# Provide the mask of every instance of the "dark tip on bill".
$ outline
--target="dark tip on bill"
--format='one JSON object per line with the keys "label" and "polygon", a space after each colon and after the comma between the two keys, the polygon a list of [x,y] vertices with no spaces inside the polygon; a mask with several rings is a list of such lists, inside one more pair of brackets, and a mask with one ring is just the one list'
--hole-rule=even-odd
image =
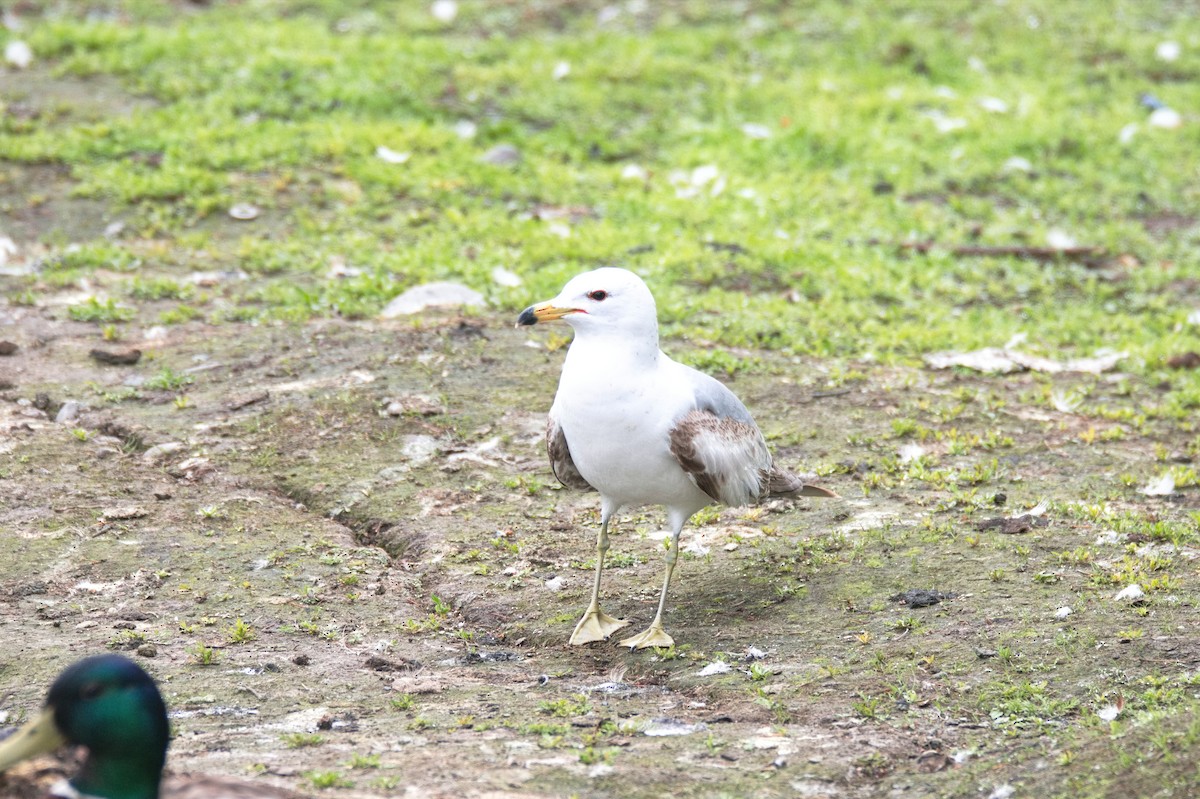
{"label": "dark tip on bill", "polygon": [[534,312],[534,307],[530,306],[523,311],[519,316],[517,322],[517,326],[527,326],[537,324],[538,320]]}

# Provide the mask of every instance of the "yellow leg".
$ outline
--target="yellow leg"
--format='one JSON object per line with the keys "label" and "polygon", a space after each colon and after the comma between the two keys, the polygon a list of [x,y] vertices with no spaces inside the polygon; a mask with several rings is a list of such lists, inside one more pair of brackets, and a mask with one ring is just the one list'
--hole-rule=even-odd
{"label": "yellow leg", "polygon": [[682,524],[682,519],[674,530],[670,547],[666,556],[666,570],[657,611],[655,616],[649,627],[641,633],[621,640],[618,645],[635,649],[641,649],[651,647],[671,647],[675,641],[664,631],[662,622],[668,589],[674,568],[678,558],[679,540]]}
{"label": "yellow leg", "polygon": [[605,555],[609,547],[608,533],[609,515],[605,513],[597,542],[597,561],[593,591],[589,605],[584,615],[577,624],[569,641],[573,646],[606,640],[617,630],[628,625],[628,621],[612,617],[600,610],[598,599]]}

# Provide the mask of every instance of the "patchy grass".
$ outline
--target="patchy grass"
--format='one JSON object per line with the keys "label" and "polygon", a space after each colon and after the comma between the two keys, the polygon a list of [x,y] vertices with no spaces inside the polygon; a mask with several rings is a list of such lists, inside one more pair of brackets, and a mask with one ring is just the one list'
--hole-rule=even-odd
{"label": "patchy grass", "polygon": [[[1191,177],[1197,156],[1186,131],[1152,128],[1136,98],[1146,91],[1183,110],[1198,104],[1190,53],[1175,63],[1155,58],[1159,41],[1194,36],[1195,21],[1164,8],[1111,0],[1104,3],[997,5],[916,2],[860,7],[826,4],[749,11],[687,1],[609,15],[591,4],[517,14],[504,3],[465,3],[453,25],[439,25],[422,8],[261,2],[167,15],[140,2],[101,20],[57,3],[27,19],[38,70],[86,80],[115,78],[139,103],[111,110],[65,102],[0,133],[0,156],[17,163],[64,165],[74,195],[103,200],[125,226],[117,236],[50,259],[50,275],[95,276],[101,269],[136,274],[126,290],[133,298],[190,299],[178,279],[199,264],[257,275],[252,284],[229,283],[163,320],[370,315],[401,287],[440,276],[466,280],[509,311],[551,291],[572,272],[604,263],[625,263],[652,279],[669,331],[721,344],[893,361],[932,350],[997,345],[1022,332],[1036,351],[1087,354],[1101,346],[1126,350],[1132,370],[1159,376],[1166,358],[1189,344],[1180,297],[1192,260],[1198,202]],[[952,256],[955,245],[1044,246],[1055,230],[1106,252],[1087,263]],[[512,167],[487,164],[480,157],[501,142],[517,146],[522,160]],[[224,215],[233,202],[254,203],[263,213],[253,222],[232,222]],[[501,264],[527,279],[519,291],[493,284],[489,274]],[[743,366],[726,354],[707,354],[697,361],[731,373]],[[1191,376],[1171,375],[1174,390],[1200,394]],[[410,154],[402,165],[380,159],[378,147]],[[924,254],[901,248],[913,240],[941,245]],[[471,139],[455,132],[464,120],[474,125]],[[1121,25],[1077,22],[1121,18]]]}

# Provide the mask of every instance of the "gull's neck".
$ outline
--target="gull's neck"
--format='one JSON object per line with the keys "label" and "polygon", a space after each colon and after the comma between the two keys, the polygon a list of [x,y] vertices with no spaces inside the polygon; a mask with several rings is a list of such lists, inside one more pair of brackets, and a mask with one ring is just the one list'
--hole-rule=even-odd
{"label": "gull's neck", "polygon": [[652,368],[657,365],[661,354],[659,347],[657,325],[653,323],[651,327],[639,329],[623,328],[611,331],[600,329],[576,330],[568,355],[568,360],[581,361],[599,366],[603,364],[606,369],[625,369]]}

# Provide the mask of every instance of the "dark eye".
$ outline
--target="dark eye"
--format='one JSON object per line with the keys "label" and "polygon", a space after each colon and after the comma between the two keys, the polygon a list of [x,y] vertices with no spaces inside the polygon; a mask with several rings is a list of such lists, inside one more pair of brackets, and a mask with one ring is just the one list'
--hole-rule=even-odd
{"label": "dark eye", "polygon": [[595,301],[602,301],[606,299],[608,295],[607,291],[601,290],[595,290],[588,293],[587,297]]}
{"label": "dark eye", "polygon": [[80,697],[83,699],[93,699],[104,693],[104,684],[97,682],[90,682],[84,684],[80,689]]}

